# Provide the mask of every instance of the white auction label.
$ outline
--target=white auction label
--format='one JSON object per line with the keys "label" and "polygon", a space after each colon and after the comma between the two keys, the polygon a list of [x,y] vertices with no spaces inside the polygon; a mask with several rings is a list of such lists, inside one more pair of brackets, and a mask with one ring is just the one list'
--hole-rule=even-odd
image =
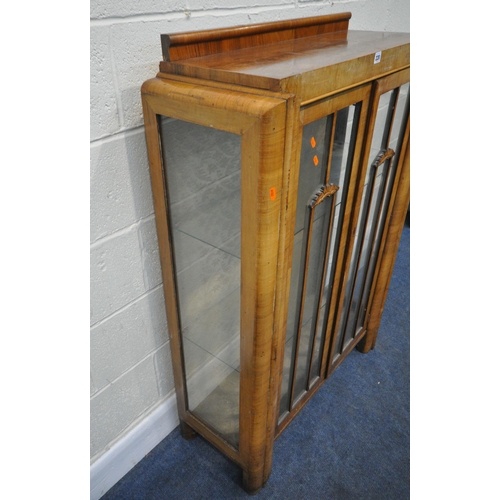
{"label": "white auction label", "polygon": [[381,56],[382,52],[380,51],[378,52],[376,52],[374,58],[374,64],[376,64],[380,62],[381,58]]}

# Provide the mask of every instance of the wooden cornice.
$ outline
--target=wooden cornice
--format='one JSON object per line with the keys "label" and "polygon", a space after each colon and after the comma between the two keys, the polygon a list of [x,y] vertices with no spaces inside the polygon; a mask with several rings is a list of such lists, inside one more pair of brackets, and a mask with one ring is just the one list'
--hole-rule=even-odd
{"label": "wooden cornice", "polygon": [[335,32],[345,32],[346,38],[351,12],[345,12],[324,16],[318,16],[306,18],[264,23],[248,26],[239,26],[220,29],[181,33],[168,35],[162,33],[161,38],[163,60],[170,62],[224,52],[232,50],[260,46],[278,42]]}

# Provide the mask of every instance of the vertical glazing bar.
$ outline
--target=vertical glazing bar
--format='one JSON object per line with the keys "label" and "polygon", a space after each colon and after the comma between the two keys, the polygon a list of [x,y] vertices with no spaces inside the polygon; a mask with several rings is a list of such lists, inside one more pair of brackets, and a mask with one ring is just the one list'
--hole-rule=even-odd
{"label": "vertical glazing bar", "polygon": [[312,230],[314,218],[314,207],[310,207],[310,213],[309,217],[306,221],[306,226],[303,233],[307,235],[303,243],[305,249],[302,253],[303,256],[301,266],[305,269],[301,277],[300,286],[299,303],[297,310],[298,312],[296,320],[296,331],[297,333],[294,348],[293,363],[291,369],[291,379],[289,399],[289,409],[291,410],[293,405],[296,377],[299,352],[302,327],[301,329],[306,292],[309,261],[309,257],[311,242]]}
{"label": "vertical glazing bar", "polygon": [[[325,282],[328,269],[328,256],[330,251],[331,237],[335,212],[336,194],[336,190],[333,195],[328,226],[327,243],[323,268],[320,291],[317,304],[315,310],[315,317],[313,335],[313,341],[310,358],[309,359],[308,378],[307,387],[308,391],[311,387],[311,383],[313,360],[316,345],[316,341],[319,333],[318,330],[321,306],[323,298],[323,294],[325,286]],[[333,131],[332,133],[332,144],[333,142]],[[321,360],[321,352],[319,356]],[[324,328],[323,324],[322,328]]]}

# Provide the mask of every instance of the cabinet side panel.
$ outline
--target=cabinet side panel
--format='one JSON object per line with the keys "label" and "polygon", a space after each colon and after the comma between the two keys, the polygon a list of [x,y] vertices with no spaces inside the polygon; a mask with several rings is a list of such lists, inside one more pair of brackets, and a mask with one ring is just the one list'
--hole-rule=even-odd
{"label": "cabinet side panel", "polygon": [[170,219],[170,228],[175,266],[175,275],[188,405],[188,410],[210,425],[237,449],[239,438],[239,338],[240,286],[241,178],[240,172],[241,152],[241,136],[177,119],[161,117],[160,123]]}
{"label": "cabinet side panel", "polygon": [[172,252],[172,248],[168,225],[167,199],[166,186],[164,174],[158,121],[157,115],[150,105],[148,97],[143,94],[142,99],[149,162],[155,212],[156,227],[157,231],[162,273],[165,302],[171,347],[173,371],[179,416],[181,420],[185,419],[186,413],[186,399],[182,354],[182,349],[178,333],[179,331]]}
{"label": "cabinet side panel", "polygon": [[[142,89],[156,212],[169,331],[172,339],[172,351],[180,418],[227,455],[259,482],[256,470],[262,468],[266,439],[270,367],[269,359],[262,359],[262,352],[269,353],[273,332],[274,297],[276,277],[286,101],[268,96],[257,96],[238,91],[157,78],[144,82]],[[211,351],[212,364],[232,369],[227,378],[241,372],[240,380],[230,380],[223,391],[205,389],[217,401],[212,407],[218,409],[229,403],[236,432],[227,431],[220,418],[200,406],[204,400],[197,397],[201,386],[214,383],[214,377],[197,372],[200,384],[185,379],[189,368],[186,355],[200,368],[203,364],[200,356],[189,354],[184,334],[195,335],[199,354]],[[209,311],[200,312],[200,305],[214,299],[217,291],[229,287],[231,307],[222,306],[221,300]],[[196,262],[216,253],[232,262],[196,266]],[[165,136],[185,143],[178,146],[160,142],[161,129]],[[238,240],[241,228],[248,236],[242,246]],[[238,439],[238,428],[246,427],[244,440]],[[212,287],[209,291],[199,292],[202,282]],[[212,335],[206,335],[206,322],[212,323]],[[206,132],[201,134],[183,129],[187,126]],[[220,221],[217,231],[210,230],[210,224]],[[241,334],[227,339],[239,326]],[[254,400],[264,416],[252,407]],[[248,417],[238,416],[238,406]],[[239,365],[239,353],[247,360]],[[205,342],[223,339],[210,346]],[[212,154],[212,166],[208,165],[212,148]],[[238,279],[243,286],[235,286]]]}

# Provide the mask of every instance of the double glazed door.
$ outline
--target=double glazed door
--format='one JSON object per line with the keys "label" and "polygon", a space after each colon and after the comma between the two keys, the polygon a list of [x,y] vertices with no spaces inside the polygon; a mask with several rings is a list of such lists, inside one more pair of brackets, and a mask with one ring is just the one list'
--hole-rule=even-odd
{"label": "double glazed door", "polygon": [[296,192],[292,263],[278,426],[279,433],[301,408],[321,383],[363,337],[370,304],[372,285],[376,278],[388,216],[397,184],[400,155],[408,114],[409,92],[409,74],[408,70],[306,106],[300,112],[302,133],[300,168],[291,189]]}

